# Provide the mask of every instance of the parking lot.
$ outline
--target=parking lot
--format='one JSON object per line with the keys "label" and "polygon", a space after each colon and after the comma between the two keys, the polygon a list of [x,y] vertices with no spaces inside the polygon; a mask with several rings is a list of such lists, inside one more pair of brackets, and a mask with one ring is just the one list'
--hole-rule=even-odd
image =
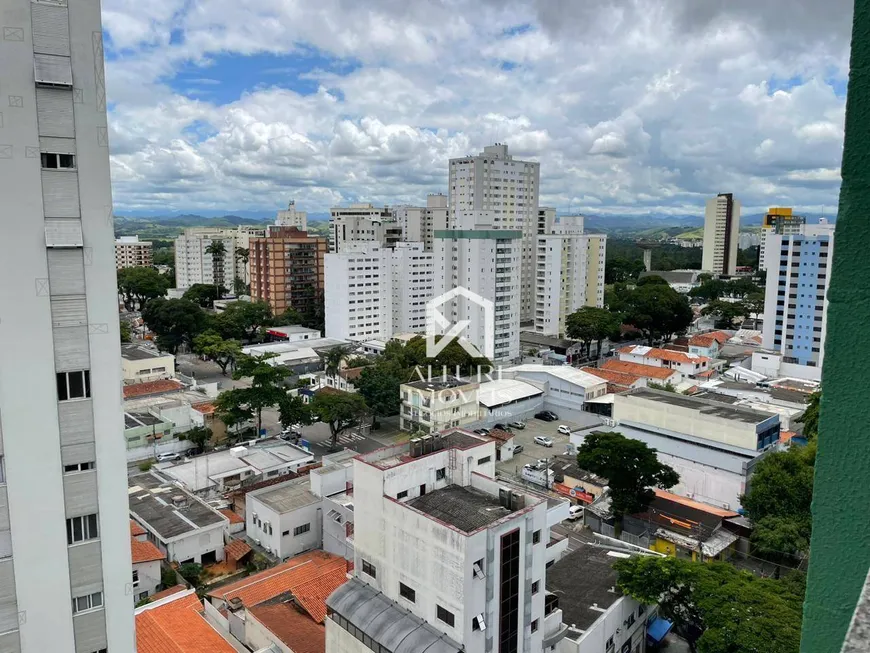
{"label": "parking lot", "polygon": [[[570,420],[558,419],[552,422],[547,422],[534,418],[526,420],[526,428],[522,430],[513,429],[514,443],[523,445],[523,451],[515,455],[512,459],[498,464],[497,468],[499,472],[518,476],[523,465],[534,462],[539,459],[566,453],[569,436],[557,432],[558,426],[562,424],[569,426],[572,430],[587,426]],[[546,436],[553,440],[553,447],[545,447],[534,442],[534,436]]]}

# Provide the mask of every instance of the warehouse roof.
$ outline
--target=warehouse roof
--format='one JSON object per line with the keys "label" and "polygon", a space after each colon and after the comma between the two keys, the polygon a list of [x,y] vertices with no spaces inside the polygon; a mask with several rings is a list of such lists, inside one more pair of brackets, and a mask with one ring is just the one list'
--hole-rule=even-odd
{"label": "warehouse roof", "polygon": [[203,529],[225,524],[227,520],[221,514],[183,489],[151,472],[136,475],[128,478],[128,496],[130,512],[137,522],[164,541]]}
{"label": "warehouse roof", "polygon": [[543,395],[543,391],[527,382],[515,379],[496,379],[480,385],[478,398],[479,403],[491,409],[523,400]]}

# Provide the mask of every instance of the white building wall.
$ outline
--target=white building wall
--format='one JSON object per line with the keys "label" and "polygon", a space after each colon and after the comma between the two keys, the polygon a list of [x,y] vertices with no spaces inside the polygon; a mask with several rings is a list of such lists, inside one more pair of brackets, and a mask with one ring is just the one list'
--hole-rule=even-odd
{"label": "white building wall", "polygon": [[234,231],[228,230],[186,229],[184,233],[175,239],[176,287],[184,290],[195,284],[213,285],[215,281],[215,268],[213,255],[205,251],[213,241],[223,243],[225,250],[223,257],[223,278],[221,284],[231,292],[236,274],[236,265],[235,250],[237,246]]}
{"label": "white building wall", "polygon": [[339,252],[344,244],[355,241],[375,242],[385,246],[385,223],[394,222],[393,212],[387,207],[375,207],[368,203],[356,203],[346,207],[335,207],[330,209],[329,232],[329,252]]}
{"label": "white building wall", "polygon": [[295,204],[295,200],[290,200],[288,204],[288,209],[284,210],[278,211],[275,223],[278,226],[291,226],[296,227],[301,231],[307,231],[307,212],[297,210]]}
{"label": "white building wall", "polygon": [[200,563],[203,554],[215,551],[218,562],[224,560],[224,531],[226,525],[221,523],[211,527],[193,531],[183,536],[165,543],[155,542],[158,547],[167,554],[168,560],[174,562],[180,562],[192,559],[195,563]]}
{"label": "white building wall", "polygon": [[[619,652],[628,641],[632,642],[627,650],[632,652],[645,650],[646,620],[649,614],[638,615],[639,603],[628,596],[624,596],[618,600],[597,620],[585,631],[579,641],[567,638],[561,639],[555,650],[559,653],[604,653],[608,650]],[[608,649],[607,644],[609,637],[613,637],[614,648]],[[632,625],[625,626],[630,620]]]}
{"label": "white building wall", "polygon": [[680,482],[668,491],[673,493],[727,509],[736,510],[740,505],[739,496],[745,492],[746,475],[736,473],[658,451],[657,456],[659,462],[671,466],[680,476]]}
{"label": "white building wall", "polygon": [[133,595],[134,603],[154,594],[161,583],[161,561],[157,560],[132,565],[134,570],[138,573],[138,583],[133,586]]}
{"label": "white building wall", "polygon": [[[249,493],[246,497],[246,535],[274,555],[283,560],[309,550],[320,547],[322,540],[322,503],[310,504],[289,512],[279,513]],[[295,536],[294,529],[308,523],[311,528],[306,532]]]}
{"label": "white building wall", "polygon": [[295,653],[283,641],[257,619],[250,611],[246,611],[245,616],[245,643],[250,650],[257,652],[264,650],[268,653],[274,653],[279,650],[282,653]]}
{"label": "white building wall", "polygon": [[[4,95],[0,195],[4,200],[0,257],[0,269],[7,281],[0,289],[0,300],[16,309],[3,316],[0,333],[0,414],[6,483],[0,489],[7,497],[13,557],[0,559],[0,574],[14,570],[13,600],[0,607],[4,644],[24,653],[71,653],[90,644],[74,640],[71,585],[82,570],[70,566],[65,527],[65,501],[52,335],[51,299],[70,287],[70,277],[56,274],[49,287],[45,219],[66,216],[73,233],[80,227],[84,238],[74,238],[65,254],[82,262],[86,308],[78,322],[85,333],[91,376],[93,429],[87,429],[82,440],[93,443],[100,532],[99,547],[102,559],[99,583],[106,606],[96,616],[105,617],[106,627],[95,636],[113,652],[130,653],[134,650],[131,602],[128,593],[131,563],[126,500],[126,481],[119,390],[121,384],[116,285],[102,51],[100,5],[97,0],[81,0],[66,7],[48,7],[23,0],[3,0],[0,11],[6,37],[0,43],[0,86]],[[34,83],[34,51],[52,49],[72,70],[70,87],[38,90],[41,99],[52,96],[73,111],[61,134],[37,122],[37,89]],[[47,172],[55,182],[65,182],[61,198],[43,198],[39,149],[51,153],[62,136],[64,148],[75,152],[77,170]],[[67,34],[71,48],[64,48],[59,38],[42,39],[35,49],[31,15],[44,9],[57,15],[56,27]]]}
{"label": "white building wall", "polygon": [[391,287],[392,271],[389,256],[378,242],[351,242],[342,245],[340,252],[325,255],[325,299],[326,337],[356,341],[364,341],[374,339],[390,339],[392,326],[392,298]]}
{"label": "white building wall", "polygon": [[394,250],[386,250],[390,265],[390,286],[392,315],[390,335],[401,333],[425,333],[426,325],[426,304],[434,295],[434,255],[430,252],[425,252],[423,242],[402,242],[397,244]]}

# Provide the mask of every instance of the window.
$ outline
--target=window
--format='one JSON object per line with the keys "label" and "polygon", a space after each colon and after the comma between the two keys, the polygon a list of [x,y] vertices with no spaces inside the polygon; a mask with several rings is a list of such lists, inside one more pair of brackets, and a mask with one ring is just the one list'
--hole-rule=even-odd
{"label": "window", "polygon": [[90,397],[90,385],[89,370],[71,372],[57,373],[56,378],[58,397],[58,401],[86,398]]}
{"label": "window", "polygon": [[627,627],[629,627],[633,625],[635,621],[635,617],[633,612],[628,617],[626,621],[627,623]]}
{"label": "window", "polygon": [[0,454],[0,484],[5,483],[5,475],[4,456]]}
{"label": "window", "polygon": [[488,456],[478,459],[477,463],[478,465],[482,465],[490,462],[491,460],[491,456]]}
{"label": "window", "polygon": [[455,626],[454,625],[454,614],[441,606],[437,604],[437,618],[451,627]]}
{"label": "window", "polygon": [[538,629],[538,619],[536,619],[531,622],[531,632],[533,633],[537,631]]}
{"label": "window", "polygon": [[289,530],[286,530],[282,532],[282,536],[287,537],[285,536],[289,536],[290,532]]}
{"label": "window", "polygon": [[539,589],[540,581],[534,581],[531,587],[531,591],[532,595],[534,595],[538,593]]}
{"label": "window", "polygon": [[362,560],[362,571],[366,574],[373,578],[376,578],[376,567],[366,560]]}
{"label": "window", "polygon": [[400,582],[399,585],[399,592],[400,596],[411,602],[415,602],[415,598],[416,594],[415,590]]}
{"label": "window", "polygon": [[401,500],[402,499],[407,498],[408,494],[407,490],[400,492],[397,495],[397,500]]}
{"label": "window", "polygon": [[541,532],[542,531],[538,530],[533,532],[532,539],[532,544],[536,544],[540,543],[541,537]]}
{"label": "window", "polygon": [[[294,528],[294,536],[297,536],[306,533],[310,531],[311,527],[310,522],[305,524],[301,525]],[[269,531],[271,535],[271,526]]]}
{"label": "window", "polygon": [[610,636],[607,641],[606,644],[606,648],[611,650],[614,646],[614,641],[613,636]]}
{"label": "window", "polygon": [[102,607],[103,601],[102,592],[96,592],[85,596],[73,598],[72,602],[73,610],[73,614],[76,614],[85,611]]}
{"label": "window", "polygon": [[518,649],[519,619],[520,553],[520,533],[518,529],[501,536],[499,561],[500,573],[500,585],[497,599],[499,604],[499,636],[498,649],[500,653],[515,653]]}
{"label": "window", "polygon": [[82,471],[87,471],[95,469],[95,462],[84,462],[82,463],[66,465],[64,467],[64,473],[70,473]]}
{"label": "window", "polygon": [[41,158],[42,168],[47,169],[75,169],[75,159],[74,155],[69,154],[41,153]]}
{"label": "window", "polygon": [[84,516],[71,518],[66,520],[68,545],[88,540],[95,539],[98,537],[98,522],[96,513]]}
{"label": "window", "polygon": [[436,470],[436,478],[435,476],[436,481],[445,479],[446,477],[446,468],[441,468]]}
{"label": "window", "polygon": [[138,586],[139,582],[139,571],[135,569],[132,572],[132,576],[133,586],[134,588]]}

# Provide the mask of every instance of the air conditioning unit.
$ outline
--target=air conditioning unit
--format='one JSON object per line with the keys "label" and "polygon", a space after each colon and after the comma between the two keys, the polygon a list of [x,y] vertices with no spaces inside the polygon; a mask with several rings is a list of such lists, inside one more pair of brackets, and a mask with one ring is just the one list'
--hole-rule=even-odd
{"label": "air conditioning unit", "polygon": [[253,519],[257,519],[258,517],[258,513],[254,512],[253,511],[253,516],[252,514]]}
{"label": "air conditioning unit", "polygon": [[474,577],[481,579],[485,578],[484,571],[479,563],[475,562],[473,565],[473,573]]}
{"label": "air conditioning unit", "polygon": [[483,612],[473,618],[473,623],[475,627],[481,631],[486,631],[486,625],[484,619]]}

